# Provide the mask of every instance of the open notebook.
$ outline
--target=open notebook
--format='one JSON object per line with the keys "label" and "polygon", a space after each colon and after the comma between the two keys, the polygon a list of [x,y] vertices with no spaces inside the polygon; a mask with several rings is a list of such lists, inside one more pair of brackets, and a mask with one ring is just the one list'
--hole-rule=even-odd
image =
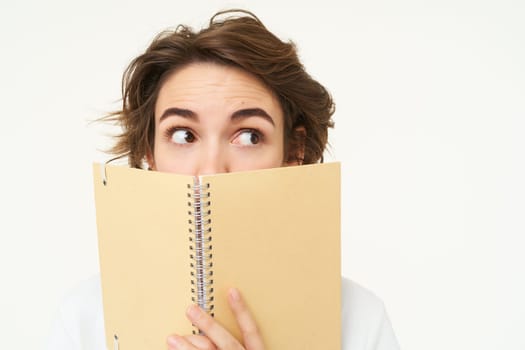
{"label": "open notebook", "polygon": [[116,166],[94,164],[94,181],[107,349],[113,349],[117,342],[120,350],[158,350],[166,348],[166,339],[169,334],[190,334],[195,330],[185,316],[185,310],[193,302],[204,308],[240,340],[240,334],[227,302],[226,293],[229,287],[237,287],[246,301],[258,325],[267,349],[340,349],[341,330],[340,271],[340,165],[336,163],[321,164],[195,177],[134,169]]}

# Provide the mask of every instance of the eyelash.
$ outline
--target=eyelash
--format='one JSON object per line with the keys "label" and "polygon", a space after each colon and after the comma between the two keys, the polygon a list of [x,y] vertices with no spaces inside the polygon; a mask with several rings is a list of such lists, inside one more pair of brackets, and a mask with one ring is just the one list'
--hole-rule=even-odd
{"label": "eyelash", "polygon": [[[258,139],[258,144],[264,141],[264,135],[260,130],[252,128],[248,128],[244,129],[241,129],[238,133],[236,137],[236,138],[240,136],[242,133],[249,132],[254,134],[257,135]],[[253,146],[257,145],[255,144],[256,145],[251,145]]]}
{"label": "eyelash", "polygon": [[167,140],[171,140],[172,137],[175,132],[180,130],[184,130],[189,132],[193,135],[195,136],[195,132],[192,131],[191,128],[183,127],[171,126],[173,127],[169,127],[165,132],[164,136],[165,136]]}
{"label": "eyelash", "polygon": [[[190,132],[195,138],[195,133],[191,128],[183,127],[172,126],[166,130],[164,136],[165,136],[167,140],[171,140],[172,137],[175,132],[180,130],[184,130]],[[245,129],[240,129],[238,133],[237,134],[236,138],[240,136],[241,134],[245,132],[249,132],[253,133],[257,135],[259,139],[259,143],[263,142],[265,139],[263,132],[262,133],[259,129],[253,128],[243,128]]]}

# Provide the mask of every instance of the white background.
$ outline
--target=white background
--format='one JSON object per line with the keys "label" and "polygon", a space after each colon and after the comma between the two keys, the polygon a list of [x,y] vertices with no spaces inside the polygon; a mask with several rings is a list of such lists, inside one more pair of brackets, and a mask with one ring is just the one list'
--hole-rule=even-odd
{"label": "white background", "polygon": [[3,0],[0,6],[0,37],[1,141],[2,157],[0,241],[0,347],[4,349],[40,349],[60,298],[74,285],[98,271],[98,259],[90,162],[107,159],[98,149],[107,148],[109,128],[88,122],[118,107],[121,74],[131,59],[140,53],[159,30],[184,22],[200,29],[216,10],[232,7],[252,9],[281,38],[295,40],[308,71],[331,91],[337,103],[336,128],[331,134],[332,153],[327,158],[343,162],[343,273],[377,293],[385,302],[403,349],[525,349],[524,215],[525,211],[525,1],[484,1],[453,0],[346,1],[253,1],[237,2],[211,1],[30,1],[10,2]]}

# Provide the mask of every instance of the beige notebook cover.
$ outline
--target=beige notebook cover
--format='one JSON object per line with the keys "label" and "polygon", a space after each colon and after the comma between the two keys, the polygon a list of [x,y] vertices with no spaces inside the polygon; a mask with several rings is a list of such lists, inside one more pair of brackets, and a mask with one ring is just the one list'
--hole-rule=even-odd
{"label": "beige notebook cover", "polygon": [[166,337],[172,333],[191,334],[194,329],[185,316],[185,311],[195,296],[191,291],[203,283],[208,285],[200,302],[211,308],[215,318],[241,340],[235,320],[228,306],[226,292],[232,285],[240,290],[256,320],[267,349],[340,349],[341,330],[340,271],[340,165],[336,163],[321,164],[195,177],[133,169],[123,167],[94,165],[94,181],[107,349],[113,349],[116,336],[120,350],[141,350],[166,349]]}

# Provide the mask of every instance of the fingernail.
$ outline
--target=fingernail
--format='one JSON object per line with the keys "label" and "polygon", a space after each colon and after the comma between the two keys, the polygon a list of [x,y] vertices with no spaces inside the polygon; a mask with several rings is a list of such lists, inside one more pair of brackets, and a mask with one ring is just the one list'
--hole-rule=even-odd
{"label": "fingernail", "polygon": [[240,300],[240,296],[239,291],[235,288],[230,288],[229,293],[229,297],[230,295],[231,300],[236,302]]}
{"label": "fingernail", "polygon": [[168,337],[168,344],[172,346],[178,347],[180,344],[180,338],[178,336],[174,335]]}
{"label": "fingernail", "polygon": [[201,309],[196,305],[193,305],[189,306],[186,312],[188,316],[191,320],[195,320],[198,319],[201,313]]}

